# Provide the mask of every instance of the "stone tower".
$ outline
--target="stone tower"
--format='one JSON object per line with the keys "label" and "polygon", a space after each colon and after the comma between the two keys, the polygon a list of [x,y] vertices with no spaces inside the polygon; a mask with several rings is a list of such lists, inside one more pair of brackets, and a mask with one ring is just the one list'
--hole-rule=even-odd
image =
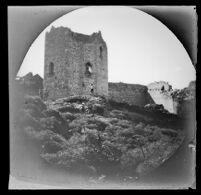
{"label": "stone tower", "polygon": [[98,95],[108,97],[108,76],[107,53],[107,47],[105,42],[103,39],[100,31],[91,35],[86,35],[78,33],[73,32],[68,28],[64,27],[60,27],[56,28],[52,27],[50,31],[46,33],[45,40],[45,50],[44,81],[43,85],[44,89],[44,98],[53,100],[73,95]]}

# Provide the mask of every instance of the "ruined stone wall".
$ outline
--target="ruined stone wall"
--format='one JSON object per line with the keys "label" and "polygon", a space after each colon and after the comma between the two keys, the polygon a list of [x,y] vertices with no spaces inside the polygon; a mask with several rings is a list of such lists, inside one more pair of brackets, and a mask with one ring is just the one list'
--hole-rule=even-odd
{"label": "ruined stone wall", "polygon": [[176,103],[175,101],[175,104],[174,104],[172,96],[168,93],[161,92],[157,91],[153,92],[155,91],[151,91],[150,94],[152,98],[156,104],[162,104],[166,110],[167,110],[171,113],[175,113],[176,115],[176,111],[175,107]]}
{"label": "ruined stone wall", "polygon": [[148,91],[150,95],[156,104],[162,104],[166,110],[167,110],[171,113],[177,113],[177,102],[174,102],[171,93],[173,92],[172,88],[173,87],[166,82],[162,81],[158,82],[155,82],[148,85]]}
{"label": "ruined stone wall", "polygon": [[154,82],[149,84],[148,87],[149,91],[153,91],[151,90],[156,91],[162,91],[162,87],[164,91],[172,91],[172,87],[168,82],[162,81],[157,81],[159,82]]}
{"label": "ruined stone wall", "polygon": [[[106,44],[102,38],[101,33],[94,33],[90,36],[72,32],[69,28],[60,27],[58,28],[52,28],[50,32],[46,33],[45,48],[45,56],[44,79],[44,96],[48,99],[56,99],[66,97],[72,95],[87,95],[92,93],[91,89],[93,88],[93,94],[107,96],[108,94],[108,86],[107,53],[107,48]],[[86,75],[86,64],[90,64],[92,71],[90,75]],[[50,64],[53,63],[54,69],[54,73],[50,75]],[[100,46],[102,49],[102,56],[100,59]]]}
{"label": "ruined stone wall", "polygon": [[20,88],[21,93],[28,95],[37,96],[41,96],[42,98],[43,84],[43,80],[38,74],[34,75],[32,74],[34,73],[29,72],[29,73],[22,77],[18,77],[16,80],[16,87],[17,85],[19,90]]}
{"label": "ruined stone wall", "polygon": [[147,104],[154,103],[152,99],[147,91],[147,87],[142,85],[133,84],[119,83],[110,83],[108,84],[109,88],[109,98],[118,102],[124,102],[128,103],[132,105],[143,106]]}

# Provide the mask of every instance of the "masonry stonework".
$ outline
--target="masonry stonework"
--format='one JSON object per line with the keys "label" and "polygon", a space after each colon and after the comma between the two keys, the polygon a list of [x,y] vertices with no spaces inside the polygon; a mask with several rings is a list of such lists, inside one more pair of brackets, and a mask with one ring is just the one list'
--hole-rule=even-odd
{"label": "masonry stonework", "polygon": [[110,83],[108,84],[109,90],[109,99],[111,99],[117,102],[123,102],[127,103],[131,105],[146,106],[144,105],[149,104],[154,103],[154,102],[151,97],[146,86],[137,84],[116,83]]}
{"label": "masonry stonework", "polygon": [[44,88],[44,98],[47,99],[53,100],[73,95],[98,95],[108,97],[108,75],[107,52],[107,47],[105,42],[103,39],[100,31],[91,35],[86,35],[78,33],[73,32],[68,28],[64,27],[60,27],[56,28],[52,27],[50,31],[46,33],[45,42],[45,53],[44,80],[43,84]]}
{"label": "masonry stonework", "polygon": [[166,110],[167,110],[171,113],[177,114],[177,102],[174,101],[172,95],[173,90],[171,85],[168,84],[168,82],[160,81],[157,82],[154,82],[149,84],[148,87],[148,91],[152,98],[156,104],[162,104]]}

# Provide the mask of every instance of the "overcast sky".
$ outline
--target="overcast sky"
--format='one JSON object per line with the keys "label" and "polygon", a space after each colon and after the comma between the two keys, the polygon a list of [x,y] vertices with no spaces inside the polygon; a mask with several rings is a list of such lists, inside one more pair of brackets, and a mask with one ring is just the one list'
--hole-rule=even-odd
{"label": "overcast sky", "polygon": [[175,88],[183,88],[187,86],[191,80],[195,80],[195,70],[189,57],[183,46],[176,37],[169,29],[156,19],[149,15],[139,10],[129,7],[99,7],[101,6],[95,7],[91,6],[89,7],[81,8],[63,16],[55,21],[43,31],[33,43],[26,56],[18,73],[18,76],[22,76],[30,72],[36,73],[43,77],[44,67],[44,44],[45,32],[50,30],[51,26],[57,27],[60,26],[69,27],[73,31],[85,34],[91,34],[100,30],[108,48],[108,74],[110,82],[120,82],[146,85],[155,81],[167,81]]}

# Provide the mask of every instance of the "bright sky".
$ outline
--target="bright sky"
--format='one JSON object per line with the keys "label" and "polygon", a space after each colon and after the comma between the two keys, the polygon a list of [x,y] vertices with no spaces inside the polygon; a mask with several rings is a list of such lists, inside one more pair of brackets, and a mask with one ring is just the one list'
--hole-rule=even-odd
{"label": "bright sky", "polygon": [[73,31],[85,34],[91,34],[100,30],[108,48],[108,70],[109,82],[120,82],[146,85],[155,81],[167,81],[175,88],[182,88],[187,87],[190,81],[195,80],[196,76],[195,70],[189,57],[183,46],[172,32],[165,26],[155,18],[139,10],[130,7],[118,6],[114,7],[102,6],[91,6],[89,7],[81,8],[68,14],[56,20],[41,33],[31,46],[26,55],[18,74],[18,76],[22,76],[30,72],[36,73],[43,77],[44,61],[44,44],[45,32],[50,30],[51,26],[57,27],[60,26],[69,27]]}

